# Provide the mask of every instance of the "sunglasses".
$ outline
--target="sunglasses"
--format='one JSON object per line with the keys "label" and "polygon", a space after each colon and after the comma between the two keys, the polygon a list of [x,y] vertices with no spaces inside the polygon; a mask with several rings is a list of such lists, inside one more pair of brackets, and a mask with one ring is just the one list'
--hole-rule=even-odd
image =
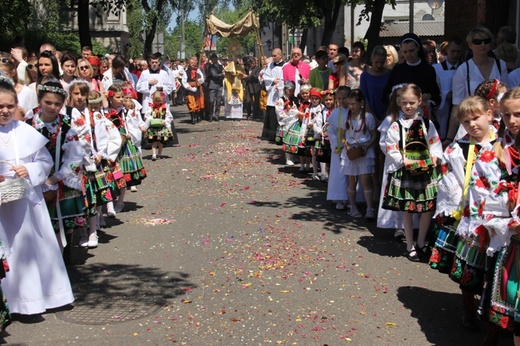
{"label": "sunglasses", "polygon": [[90,68],[87,66],[79,66],[79,69],[82,70],[87,70]]}
{"label": "sunglasses", "polygon": [[0,62],[4,64],[6,64],[11,63],[11,59],[7,58],[0,58]]}
{"label": "sunglasses", "polygon": [[477,45],[481,45],[482,43],[486,44],[490,44],[492,40],[491,38],[487,38],[485,39],[474,39],[472,40],[472,44]]}

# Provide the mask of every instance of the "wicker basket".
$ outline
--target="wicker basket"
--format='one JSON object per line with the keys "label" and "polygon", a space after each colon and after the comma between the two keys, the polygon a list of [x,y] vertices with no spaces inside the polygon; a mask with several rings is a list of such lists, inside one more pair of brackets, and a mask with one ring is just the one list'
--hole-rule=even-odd
{"label": "wicker basket", "polygon": [[[430,156],[428,158],[420,159],[412,159],[404,165],[405,169],[409,171],[413,175],[421,175],[430,171],[430,170],[434,165],[432,160]],[[424,143],[419,141],[414,141],[407,144],[403,147],[403,161],[406,157],[407,148],[411,145],[419,145],[423,147],[427,150],[429,150],[429,146]]]}
{"label": "wicker basket", "polygon": [[[7,178],[2,182],[0,182],[0,201],[3,205],[3,203],[7,203],[21,199],[24,197],[29,185],[25,178]],[[0,161],[0,163],[4,163],[13,167],[15,166],[6,161]]]}

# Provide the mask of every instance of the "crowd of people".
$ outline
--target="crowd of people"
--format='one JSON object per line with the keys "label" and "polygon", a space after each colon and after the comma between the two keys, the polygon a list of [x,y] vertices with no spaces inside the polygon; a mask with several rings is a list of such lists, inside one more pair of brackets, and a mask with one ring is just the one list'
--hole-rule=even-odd
{"label": "crowd of people", "polygon": [[98,247],[97,231],[106,225],[105,219],[124,210],[126,190],[135,191],[146,176],[140,145],[145,137],[151,144],[151,161],[161,159],[164,145],[176,138],[170,106],[187,104],[191,122],[219,121],[221,105],[227,118],[263,119],[262,138],[280,145],[288,166],[300,165],[297,173],[327,184],[327,197],[339,211],[347,208],[351,219],[377,220],[377,226],[405,239],[408,260],[425,263],[447,274],[461,286],[464,326],[479,329],[486,320],[490,343],[495,340],[501,327],[514,330],[515,344],[520,344],[520,318],[517,313],[520,261],[519,173],[520,157],[520,70],[516,64],[518,49],[509,43],[516,40],[510,28],[501,28],[496,41],[487,27],[477,26],[465,37],[469,54],[463,55],[464,41],[455,37],[439,45],[410,33],[403,36],[398,50],[392,46],[376,46],[367,60],[363,42],[352,43],[351,50],[333,44],[319,49],[313,57],[306,59],[299,48],[292,49],[289,61],[285,62],[281,49],[274,49],[270,58],[225,59],[212,53],[209,60],[203,55],[183,61],[164,59],[159,53],[130,61],[115,53],[106,57],[95,56],[90,47],[83,47],[80,58],[58,50],[51,44],[43,44],[34,60],[22,46],[14,46],[10,53],[0,53],[0,255],[4,262],[1,285],[5,298],[0,309],[0,322],[4,327],[10,322],[9,312],[29,316],[70,304],[74,300],[65,265],[70,255],[72,235],[77,233],[80,247]]}
{"label": "crowd of people", "polygon": [[[520,65],[516,64],[518,49],[510,46],[516,39],[509,27],[501,28],[498,36],[504,40],[495,42],[493,34],[485,26],[476,26],[466,37],[468,52],[464,54],[465,43],[458,37],[446,41],[438,53],[434,40],[421,41],[417,35],[410,33],[402,36],[399,52],[392,46],[378,46],[373,49],[369,61],[364,60],[364,45],[360,42],[353,43],[350,56],[345,48],[332,44],[319,50],[310,64],[305,62],[299,48],[292,49],[290,60],[284,63],[281,49],[273,49],[271,59],[260,72],[260,79],[268,95],[262,137],[280,145],[287,165],[292,166],[299,162],[299,173],[328,183],[327,200],[334,202],[337,209],[348,209],[348,215],[354,219],[376,220],[379,228],[392,230],[395,237],[404,237],[409,261],[429,263],[431,267],[448,274],[458,283],[462,294],[463,326],[472,329],[487,327],[487,344],[496,344],[500,328],[513,330],[515,344],[520,344],[520,320],[518,316],[520,255],[517,249],[520,242],[519,190],[520,138],[516,138],[520,127]],[[506,44],[509,57],[500,54]]]}

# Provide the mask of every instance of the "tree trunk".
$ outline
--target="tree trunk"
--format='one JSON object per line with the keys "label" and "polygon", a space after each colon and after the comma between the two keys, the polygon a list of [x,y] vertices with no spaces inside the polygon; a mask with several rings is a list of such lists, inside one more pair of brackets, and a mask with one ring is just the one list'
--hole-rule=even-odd
{"label": "tree trunk", "polygon": [[308,30],[308,28],[304,28],[306,29],[303,29],[301,38],[300,47],[299,47],[304,53],[307,44]]}
{"label": "tree trunk", "polygon": [[78,15],[78,27],[80,43],[81,47],[88,46],[92,47],[92,42],[90,30],[89,6],[89,0],[78,0],[78,7],[77,11]]}
{"label": "tree trunk", "polygon": [[371,55],[371,53],[375,46],[379,45],[381,41],[379,35],[380,33],[381,23],[383,12],[386,2],[386,0],[374,0],[374,7],[371,15],[369,28],[366,33],[365,38],[368,42],[368,47],[367,51],[365,55],[367,57],[367,62],[369,62],[369,58]]}
{"label": "tree trunk", "polygon": [[328,45],[331,43],[332,37],[334,33],[337,21],[339,15],[339,11],[342,5],[342,0],[333,0],[333,8],[331,9],[326,6],[328,2],[324,1],[321,2],[324,15],[324,28],[321,45]]}
{"label": "tree trunk", "polygon": [[[153,18],[150,27],[150,29],[146,30],[146,33],[144,45],[144,56],[147,57],[152,53],[152,47],[154,38],[155,38],[159,16],[158,14],[162,13],[163,7],[166,0],[157,0],[156,4],[156,8],[157,14]],[[147,14],[151,10],[149,6],[142,6]],[[146,0],[142,0],[142,4],[147,3]]]}

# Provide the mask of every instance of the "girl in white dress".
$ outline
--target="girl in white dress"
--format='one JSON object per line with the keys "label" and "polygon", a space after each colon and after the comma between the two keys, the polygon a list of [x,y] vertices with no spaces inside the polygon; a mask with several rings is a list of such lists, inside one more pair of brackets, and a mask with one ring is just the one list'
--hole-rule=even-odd
{"label": "girl in white dress", "polygon": [[[343,133],[342,143],[344,147],[341,155],[344,164],[341,168],[341,173],[347,175],[349,180],[348,192],[350,207],[349,215],[354,218],[358,218],[362,217],[356,205],[356,191],[358,180],[360,180],[363,187],[367,208],[365,219],[371,220],[375,218],[375,212],[373,206],[373,186],[372,177],[375,167],[375,155],[372,145],[377,140],[375,120],[372,114],[365,111],[365,102],[363,93],[358,89],[354,89],[347,95],[348,114]],[[346,151],[353,147],[361,147],[365,153],[361,157],[350,160]]]}
{"label": "girl in white dress", "polygon": [[341,129],[344,128],[348,112],[347,107],[347,98],[349,91],[348,87],[343,86],[338,88],[336,95],[336,100],[338,107],[333,110],[328,118],[328,136],[331,148],[331,160],[329,172],[329,178],[327,192],[327,200],[336,201],[336,209],[341,210],[345,208],[345,203],[348,199],[347,192],[347,176],[340,172],[340,156],[342,149],[341,139],[342,139]]}
{"label": "girl in white dress", "polygon": [[0,204],[0,236],[10,252],[9,262],[10,270],[0,284],[8,301],[11,312],[27,315],[37,314],[72,303],[74,299],[70,283],[63,259],[42,193],[42,186],[46,181],[53,166],[53,159],[46,147],[47,139],[31,126],[23,122],[13,119],[17,110],[17,96],[13,86],[4,79],[0,79],[0,160],[9,164],[0,164],[0,181],[17,177],[25,179],[28,186],[25,196],[21,199],[7,203]]}

